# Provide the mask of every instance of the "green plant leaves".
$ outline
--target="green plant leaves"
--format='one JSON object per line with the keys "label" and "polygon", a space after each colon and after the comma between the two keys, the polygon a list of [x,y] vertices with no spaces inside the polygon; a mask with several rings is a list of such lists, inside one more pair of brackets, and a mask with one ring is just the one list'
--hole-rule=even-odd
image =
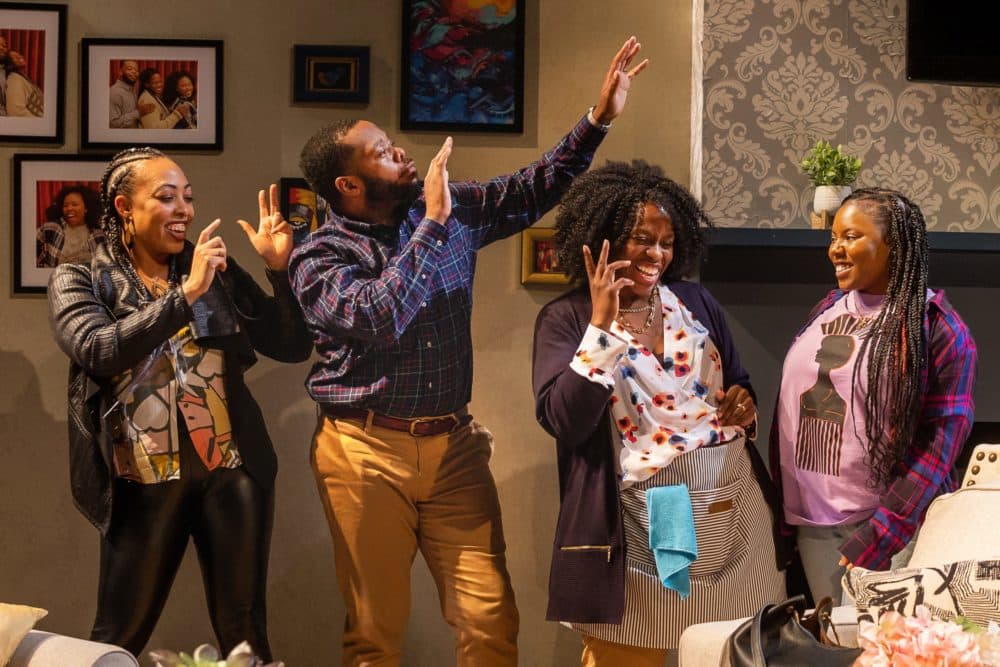
{"label": "green plant leaves", "polygon": [[819,140],[813,148],[808,151],[800,164],[802,170],[816,186],[825,185],[848,185],[855,181],[863,163],[859,158],[844,154],[840,144],[835,148],[827,141]]}

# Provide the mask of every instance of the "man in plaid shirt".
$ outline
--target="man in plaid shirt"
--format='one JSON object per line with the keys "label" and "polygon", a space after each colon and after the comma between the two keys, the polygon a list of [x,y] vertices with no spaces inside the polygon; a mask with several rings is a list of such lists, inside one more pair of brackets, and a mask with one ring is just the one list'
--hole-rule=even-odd
{"label": "man in plaid shirt", "polygon": [[596,106],[552,149],[525,169],[489,181],[449,183],[447,165],[453,139],[447,138],[421,184],[412,161],[378,126],[366,121],[344,121],[322,129],[303,148],[301,166],[313,189],[330,203],[331,213],[324,225],[294,251],[288,271],[320,356],[306,383],[322,412],[313,443],[312,460],[334,541],[337,578],[347,611],[343,645],[345,665],[398,664],[410,600],[410,568],[419,547],[437,584],[443,616],[455,631],[457,665],[517,665],[518,615],[505,562],[505,548],[496,486],[488,465],[493,438],[467,411],[472,383],[471,305],[476,252],[485,245],[524,230],[554,206],[575,176],[586,170],[613,120],[622,112],[632,79],[647,63],[629,68],[640,47],[633,36],[614,56]]}

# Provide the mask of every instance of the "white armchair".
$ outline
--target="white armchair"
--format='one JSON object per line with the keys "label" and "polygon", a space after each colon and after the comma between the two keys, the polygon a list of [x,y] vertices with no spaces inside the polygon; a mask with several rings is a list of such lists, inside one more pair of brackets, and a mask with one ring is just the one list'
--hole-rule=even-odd
{"label": "white armchair", "polygon": [[121,647],[36,630],[32,630],[24,638],[15,651],[7,667],[140,667],[136,657]]}

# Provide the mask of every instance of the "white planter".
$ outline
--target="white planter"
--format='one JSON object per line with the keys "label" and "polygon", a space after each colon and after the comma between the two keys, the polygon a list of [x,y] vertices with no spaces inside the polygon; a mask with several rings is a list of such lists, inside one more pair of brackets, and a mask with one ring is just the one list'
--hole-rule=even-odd
{"label": "white planter", "polygon": [[818,214],[825,212],[832,216],[840,206],[843,201],[852,191],[851,186],[826,185],[816,186],[813,205],[814,211]]}

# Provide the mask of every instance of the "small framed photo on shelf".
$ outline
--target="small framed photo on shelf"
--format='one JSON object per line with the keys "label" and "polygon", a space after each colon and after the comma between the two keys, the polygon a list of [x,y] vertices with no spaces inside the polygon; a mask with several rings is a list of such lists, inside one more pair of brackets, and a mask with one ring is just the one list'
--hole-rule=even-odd
{"label": "small framed photo on shelf", "polygon": [[522,254],[521,283],[525,285],[532,284],[549,284],[566,285],[570,282],[568,277],[559,268],[557,252],[554,236],[555,232],[554,228],[528,228],[522,232]]}
{"label": "small framed photo on shelf", "polygon": [[5,76],[0,86],[0,143],[62,144],[64,140],[64,99],[66,56],[66,24],[67,6],[63,4],[37,4],[0,2],[0,65]]}
{"label": "small framed photo on shelf", "polygon": [[369,103],[370,52],[368,46],[342,46],[294,45],[293,102]]}
{"label": "small framed photo on shelf", "polygon": [[301,243],[326,220],[329,209],[327,202],[313,191],[305,179],[289,177],[280,178],[279,189],[280,210],[283,218],[288,221],[293,230],[294,243],[297,245]]}
{"label": "small framed photo on shelf", "polygon": [[403,0],[401,128],[405,130],[429,130],[520,133],[523,129],[525,1],[521,0],[471,3],[428,3],[417,0]]}
{"label": "small framed photo on shelf", "polygon": [[104,240],[100,227],[100,180],[109,158],[60,154],[14,154],[13,173],[13,273],[13,294],[45,294],[48,280],[53,269],[62,262],[87,262],[98,244]]}
{"label": "small framed photo on shelf", "polygon": [[114,149],[137,145],[149,145],[165,149],[223,150],[223,41],[210,40],[84,38],[82,42],[82,120],[81,141],[83,149]]}

